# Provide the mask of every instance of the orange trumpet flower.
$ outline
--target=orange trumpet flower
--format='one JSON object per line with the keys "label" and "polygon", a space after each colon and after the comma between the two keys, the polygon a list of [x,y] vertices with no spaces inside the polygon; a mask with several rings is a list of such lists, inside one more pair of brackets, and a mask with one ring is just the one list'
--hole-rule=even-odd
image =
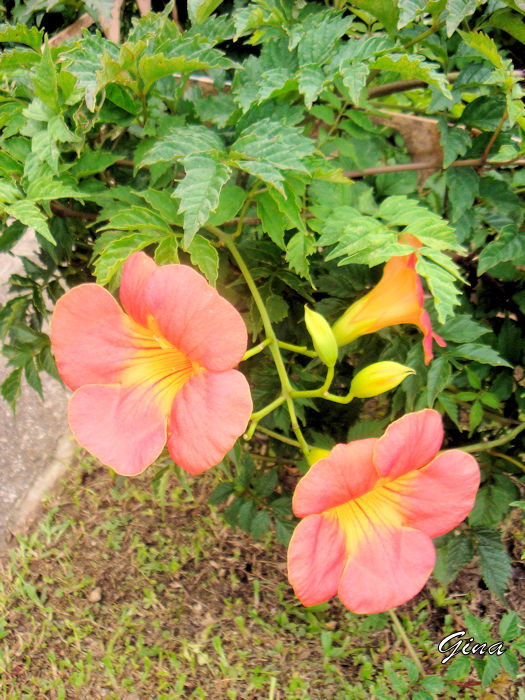
{"label": "orange trumpet flower", "polygon": [[380,281],[370,292],[350,306],[347,310],[334,324],[333,331],[339,346],[345,345],[360,336],[374,332],[386,327],[402,323],[409,323],[417,326],[424,333],[423,344],[426,365],[433,358],[432,343],[433,337],[440,346],[446,345],[443,339],[432,331],[430,319],[423,306],[423,291],[421,282],[415,270],[416,254],[392,257],[386,264]]}
{"label": "orange trumpet flower", "polygon": [[438,454],[443,438],[442,418],[437,411],[426,409],[405,416],[390,425],[383,436],[336,445],[328,455],[315,463],[297,485],[292,502],[294,514],[302,519],[293,533],[288,552],[288,570],[289,580],[301,602],[307,606],[323,603],[337,593],[345,606],[356,613],[378,613],[405,603],[420,591],[431,574],[435,561],[435,551],[431,538],[444,534],[460,523],[472,509],[480,479],[479,466],[473,456],[459,450],[451,450]]}
{"label": "orange trumpet flower", "polygon": [[246,351],[247,331],[240,314],[192,268],[182,265],[157,266],[151,258],[140,252],[132,255],[124,264],[120,289],[120,299],[126,314],[107,290],[96,284],[83,284],[68,291],[57,303],[51,323],[51,342],[58,370],[66,385],[74,391],[68,408],[69,424],[77,442],[121,475],[136,475],[156,460],[166,443],[173,460],[189,473],[199,473],[218,463],[246,428],[252,409],[250,390],[245,377],[234,369]]}

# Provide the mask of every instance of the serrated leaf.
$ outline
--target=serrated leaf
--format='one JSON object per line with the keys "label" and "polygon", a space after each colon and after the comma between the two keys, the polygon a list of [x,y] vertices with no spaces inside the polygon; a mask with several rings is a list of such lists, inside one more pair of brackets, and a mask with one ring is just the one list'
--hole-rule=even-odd
{"label": "serrated leaf", "polygon": [[[163,234],[172,234],[170,224],[159,214],[151,209],[141,206],[132,206],[121,210],[111,216],[107,224],[99,228],[100,231],[120,229],[121,230],[142,231],[148,234],[153,230]],[[96,254],[98,251],[99,241],[97,240],[94,248]]]}
{"label": "serrated leaf", "polygon": [[21,381],[22,369],[21,367],[11,371],[1,384],[0,391],[1,395],[8,402],[14,414],[16,402],[20,395],[21,391]]}
{"label": "serrated leaf", "polygon": [[351,62],[352,63],[342,63],[340,67],[341,76],[343,83],[348,90],[349,97],[354,104],[358,106],[361,95],[363,89],[366,85],[367,78],[371,69],[368,64]]}
{"label": "serrated leaf", "polygon": [[218,274],[219,261],[219,257],[216,249],[209,240],[198,234],[196,234],[187,249],[190,254],[191,262],[201,270],[211,285],[215,286]]}
{"label": "serrated leaf", "polygon": [[188,13],[193,24],[201,24],[224,0],[188,0],[187,6],[188,8]]}
{"label": "serrated leaf", "polygon": [[257,214],[261,221],[261,226],[275,244],[284,250],[285,249],[284,238],[284,234],[287,226],[284,215],[278,209],[273,198],[270,196],[269,192],[262,192],[257,197]]}
{"label": "serrated leaf", "polygon": [[452,215],[452,220],[456,221],[471,208],[479,192],[479,177],[474,168],[468,167],[450,168],[446,174],[446,178]]}
{"label": "serrated leaf", "polygon": [[517,638],[520,633],[520,626],[521,621],[519,615],[515,612],[509,612],[503,616],[499,624],[499,639],[509,642]]}
{"label": "serrated leaf", "polygon": [[505,69],[505,64],[499,53],[496,45],[493,39],[481,32],[464,32],[460,31],[459,33],[466,44],[482,55],[497,68],[501,69]]}
{"label": "serrated leaf", "polygon": [[457,356],[470,360],[494,366],[500,366],[513,367],[505,360],[492,348],[490,346],[479,343],[466,343],[455,348],[454,353]]}
{"label": "serrated leaf", "polygon": [[317,98],[321,92],[327,79],[325,74],[320,66],[312,64],[308,64],[301,67],[296,76],[299,92],[304,95],[306,107],[310,109],[313,103]]}
{"label": "serrated leaf", "polygon": [[442,394],[438,396],[438,403],[440,406],[446,413],[460,430],[462,429],[459,418],[459,413],[458,406],[452,397],[446,394]]}
{"label": "serrated leaf", "polygon": [[238,520],[237,521],[240,528],[246,532],[250,533],[252,524],[254,519],[256,515],[256,507],[253,501],[250,500],[243,503],[239,510]]}
{"label": "serrated leaf", "polygon": [[432,256],[424,259],[420,257],[416,263],[416,271],[425,278],[434,299],[434,303],[440,322],[444,322],[449,316],[453,315],[454,306],[458,303],[459,292],[456,286],[454,274],[440,264],[441,261],[436,260],[436,251],[432,251]]}
{"label": "serrated leaf", "polygon": [[99,173],[104,171],[123,157],[116,153],[97,150],[86,150],[81,153],[80,157],[76,159],[74,164],[69,172],[77,178],[81,179],[93,174]]}
{"label": "serrated leaf", "polygon": [[262,498],[268,498],[272,494],[276,487],[278,482],[278,475],[276,470],[272,469],[261,476],[257,478],[255,485],[255,490],[258,496]]}
{"label": "serrated leaf", "polygon": [[478,263],[478,276],[500,263],[506,261],[512,261],[517,265],[525,263],[525,234],[518,232],[516,227],[512,225],[506,225],[501,231],[498,237],[484,246],[479,256]]}
{"label": "serrated leaf", "polygon": [[447,168],[460,156],[464,155],[470,147],[472,142],[471,136],[466,129],[462,129],[458,127],[449,127],[448,123],[443,117],[439,117],[438,122],[438,128],[441,134],[440,143],[444,154],[443,163],[443,167]]}
{"label": "serrated leaf", "polygon": [[390,53],[390,54],[377,57],[370,66],[375,70],[393,71],[399,74],[404,78],[409,79],[417,79],[422,80],[436,88],[444,96],[452,102],[452,98],[449,86],[445,76],[439,70],[438,64],[432,63],[427,61],[421,56],[414,54]]}
{"label": "serrated leaf", "polygon": [[260,510],[257,514],[253,520],[251,526],[251,533],[254,539],[257,540],[259,539],[270,530],[271,524],[271,519],[270,515],[267,510]]}
{"label": "serrated leaf", "polygon": [[498,596],[502,602],[505,602],[504,596],[511,577],[512,571],[510,558],[501,540],[499,533],[493,530],[486,528],[480,528],[475,531],[475,537],[477,545],[480,567],[482,576],[488,588]]}
{"label": "serrated leaf", "polygon": [[99,250],[99,256],[94,265],[97,282],[103,286],[111,282],[129,256],[133,253],[141,250],[158,240],[159,236],[159,232],[149,232],[143,231],[139,233],[133,233],[125,235],[112,233],[104,237],[104,245],[103,249]]}
{"label": "serrated leaf", "polygon": [[464,343],[473,342],[486,333],[490,332],[490,328],[481,323],[476,321],[470,316],[466,314],[457,315],[447,321],[444,325],[440,327],[438,332],[445,340],[457,343]]}
{"label": "serrated leaf", "polygon": [[227,185],[222,188],[220,194],[219,203],[215,211],[209,216],[209,223],[215,226],[219,226],[235,217],[243,205],[246,194],[244,189],[235,185]]}
{"label": "serrated leaf", "polygon": [[44,238],[55,246],[57,244],[49,229],[47,221],[39,208],[33,202],[26,200],[20,200],[8,205],[0,205],[8,215],[12,216],[23,224],[32,228]]}
{"label": "serrated leaf", "polygon": [[464,655],[460,655],[452,660],[449,665],[445,677],[446,679],[455,680],[461,680],[469,675],[471,667],[471,661],[469,657]]}
{"label": "serrated leaf", "polygon": [[395,34],[399,15],[398,11],[397,2],[394,0],[383,0],[379,2],[376,0],[354,0],[353,4],[359,8],[364,10],[376,18],[382,23],[383,23],[390,35]]}
{"label": "serrated leaf", "polygon": [[41,49],[44,39],[44,31],[39,29],[35,26],[30,28],[24,24],[18,24],[15,26],[7,24],[2,24],[0,27],[0,43],[19,43],[29,46],[40,54]]}
{"label": "serrated leaf", "polygon": [[201,125],[191,125],[184,127],[175,127],[168,131],[166,135],[156,140],[155,144],[143,154],[137,165],[150,165],[164,161],[170,162],[182,159],[195,154],[202,154],[214,151],[224,151],[224,144],[221,138],[211,129]]}
{"label": "serrated leaf", "polygon": [[56,66],[52,58],[49,45],[46,39],[45,47],[42,54],[42,58],[36,69],[33,82],[35,95],[46,105],[55,111],[58,106],[58,84]]}
{"label": "serrated leaf", "polygon": [[298,232],[290,239],[287,245],[286,258],[290,265],[290,267],[302,277],[309,279],[309,267],[308,256],[316,250],[316,242],[312,235]]}
{"label": "serrated leaf", "polygon": [[525,27],[523,23],[523,18],[516,13],[509,10],[501,12],[496,12],[490,16],[484,26],[489,26],[496,27],[505,31],[523,44],[525,44]]}
{"label": "serrated leaf", "polygon": [[180,198],[180,204],[179,211],[184,213],[184,249],[188,248],[195,234],[208,220],[210,213],[218,207],[221,189],[230,177],[231,169],[208,155],[189,155],[183,161],[186,172],[185,178],[180,182],[175,191],[176,196]]}
{"label": "serrated leaf", "polygon": [[138,70],[144,84],[143,92],[147,93],[155,82],[164,77],[178,73],[182,74],[206,70],[209,66],[206,62],[193,58],[188,59],[183,56],[178,56],[169,58],[160,52],[153,55],[145,55],[140,58]]}
{"label": "serrated leaf", "polygon": [[400,29],[410,24],[425,7],[427,3],[427,0],[398,0],[398,6],[400,11],[399,15],[399,19],[397,24],[397,28]]}
{"label": "serrated leaf", "polygon": [[43,394],[42,385],[39,374],[38,370],[35,364],[34,357],[29,362],[24,365],[24,374],[27,382],[29,386],[35,390],[39,395],[43,401]]}
{"label": "serrated leaf", "polygon": [[210,495],[207,502],[211,505],[217,505],[223,502],[227,499],[229,495],[233,493],[234,489],[234,485],[230,482],[220,482],[214,489]]}
{"label": "serrated leaf", "polygon": [[447,0],[446,15],[446,20],[447,36],[449,37],[454,33],[461,22],[475,12],[478,4],[478,0]]}
{"label": "serrated leaf", "polygon": [[485,131],[494,131],[498,126],[502,118],[506,108],[506,103],[503,97],[495,96],[490,96],[486,97],[480,97],[475,99],[466,106],[461,116],[461,122],[470,127],[476,128]]}
{"label": "serrated leaf", "polygon": [[283,545],[287,547],[289,543],[295,528],[295,524],[285,520],[276,519],[275,522],[276,536],[279,542]]}
{"label": "serrated leaf", "polygon": [[482,683],[481,684],[483,689],[487,688],[497,676],[499,672],[501,664],[501,659],[498,655],[494,654],[495,655],[489,655],[486,661],[481,679]]}

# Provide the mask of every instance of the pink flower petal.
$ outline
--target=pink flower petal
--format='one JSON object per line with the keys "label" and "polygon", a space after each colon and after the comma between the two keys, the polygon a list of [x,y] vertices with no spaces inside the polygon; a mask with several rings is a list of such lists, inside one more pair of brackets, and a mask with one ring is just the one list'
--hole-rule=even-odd
{"label": "pink flower petal", "polygon": [[374,463],[381,475],[391,479],[395,479],[410,471],[418,469],[429,463],[436,455],[443,441],[443,428],[441,416],[436,410],[426,409],[418,412],[407,414],[389,426],[382,437],[378,439],[374,452]]}
{"label": "pink flower petal", "polygon": [[128,476],[138,474],[155,461],[160,454],[166,442],[166,418],[162,415],[159,405],[143,387],[131,387],[86,385],[80,388],[73,395],[69,404],[69,423],[76,440],[86,449],[101,461],[114,469],[117,473]]}
{"label": "pink flower petal", "polygon": [[384,488],[391,489],[401,497],[400,506],[407,526],[419,529],[432,538],[444,534],[459,524],[468,514],[474,505],[476,494],[480,480],[480,472],[477,462],[470,454],[457,450],[450,450],[439,455],[427,466],[420,470],[406,474]]}
{"label": "pink flower petal", "polygon": [[235,369],[218,373],[204,371],[192,377],[175,396],[168,425],[168,449],[175,462],[188,472],[195,474],[202,472],[218,463],[233,446],[236,440],[246,429],[252,410],[252,403],[249,385],[244,376]]}
{"label": "pink flower petal", "polygon": [[83,284],[72,289],[58,300],[52,317],[50,334],[53,351],[59,373],[66,384],[74,390],[85,384],[108,384],[117,383],[123,367],[134,350],[133,341],[126,318],[118,304],[108,291],[96,284]]}
{"label": "pink flower petal", "polygon": [[380,524],[374,522],[347,563],[340,582],[338,593],[344,605],[354,612],[368,614],[382,612],[402,604],[414,597],[423,587],[431,574],[435,561],[435,551],[431,539],[423,533],[409,528],[388,529]]}
{"label": "pink flower petal", "polygon": [[247,331],[243,319],[234,307],[211,287],[202,276],[189,267],[182,265],[167,265],[159,268],[150,278],[146,286],[146,303],[165,338],[188,357],[210,370],[219,371],[230,369],[238,364],[246,350],[247,342]]}
{"label": "pink flower petal", "polygon": [[125,263],[123,268],[119,293],[121,303],[126,312],[138,323],[147,328],[147,318],[149,311],[146,305],[145,296],[145,287],[152,274],[159,268],[151,257],[142,252],[138,252],[131,255]]}
{"label": "pink flower petal", "polygon": [[356,498],[372,489],[379,477],[378,473],[373,464],[372,459],[373,449],[377,442],[375,438],[354,441],[346,445],[340,444],[335,446],[327,457],[316,462],[298,483],[293,498],[293,512],[299,517],[322,512]]}
{"label": "pink flower petal", "polygon": [[337,591],[345,561],[344,534],[335,519],[318,515],[309,515],[297,525],[290,542],[288,552],[288,576],[295,593],[304,605],[308,606],[321,603],[332,597]]}

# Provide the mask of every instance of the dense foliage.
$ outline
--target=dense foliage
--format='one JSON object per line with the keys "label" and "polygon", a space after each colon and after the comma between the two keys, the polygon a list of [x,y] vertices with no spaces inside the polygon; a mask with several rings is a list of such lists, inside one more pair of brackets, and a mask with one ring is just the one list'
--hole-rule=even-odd
{"label": "dense foliage", "polygon": [[[22,376],[41,393],[40,371],[56,373],[45,325],[50,306],[71,286],[92,279],[116,291],[123,263],[134,251],[148,250],[159,264],[179,261],[193,264],[243,313],[254,345],[265,339],[261,315],[220,232],[232,233],[278,337],[297,347],[283,351],[288,375],[298,391],[317,388],[326,374],[319,360],[297,350],[311,343],[303,320],[305,302],[333,322],[380,278],[381,263],[412,250],[402,235],[411,234],[421,242],[416,269],[427,285],[426,307],[434,328],[446,342],[427,367],[417,333],[409,326],[396,326],[360,338],[342,351],[334,392],[346,392],[352,375],[373,360],[394,360],[417,370],[395,392],[345,406],[298,396],[293,405],[310,443],[325,448],[337,442],[382,434],[387,423],[404,412],[434,406],[446,419],[448,447],[469,445],[482,465],[482,484],[474,510],[460,530],[441,538],[436,578],[445,585],[477,554],[486,585],[502,599],[512,570],[499,533],[523,482],[524,348],[525,314],[522,141],[525,128],[519,57],[524,37],[521,2],[335,2],[336,7],[263,0],[237,6],[230,14],[210,15],[218,2],[189,3],[193,24],[183,33],[166,10],[134,19],[122,45],[113,44],[94,29],[57,47],[18,9],[15,18],[27,23],[0,27],[0,127],[0,208],[2,219],[0,251],[11,251],[28,226],[35,229],[40,250],[38,260],[23,258],[24,273],[11,276],[11,297],[0,311],[0,329],[12,371],[2,385],[2,397],[15,406]],[[224,518],[260,538],[273,524],[278,538],[286,544],[293,529],[289,494],[297,473],[289,464],[298,461],[289,411],[284,404],[260,420],[265,433],[250,455],[239,443],[221,465],[227,476],[211,496],[214,504],[228,500]],[[266,350],[244,362],[257,411],[272,401],[279,391],[279,377]],[[160,465],[152,481],[161,493],[172,464]]]}

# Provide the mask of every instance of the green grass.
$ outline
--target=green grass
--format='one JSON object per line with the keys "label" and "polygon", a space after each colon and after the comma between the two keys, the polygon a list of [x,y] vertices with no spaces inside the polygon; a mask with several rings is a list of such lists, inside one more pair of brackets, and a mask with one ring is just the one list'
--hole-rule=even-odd
{"label": "green grass", "polygon": [[[259,543],[225,525],[219,511],[205,503],[219,476],[212,472],[181,485],[171,479],[165,504],[159,504],[150,488],[151,473],[134,480],[112,479],[107,470],[84,458],[73,466],[59,493],[49,500],[37,528],[13,549],[0,571],[0,698],[113,698],[117,700],[189,698],[348,699],[373,698],[458,698],[519,697],[519,667],[509,659],[525,651],[522,630],[515,629],[504,664],[487,670],[488,661],[461,655],[444,666],[436,646],[442,637],[465,626],[465,614],[479,604],[479,593],[453,594],[429,585],[415,600],[396,611],[412,646],[426,673],[422,676],[387,613],[362,617],[349,612],[336,600],[307,610],[294,597],[286,578],[286,551],[270,534]],[[485,590],[484,602],[491,605],[493,639],[498,638],[497,619],[505,613]]]}

